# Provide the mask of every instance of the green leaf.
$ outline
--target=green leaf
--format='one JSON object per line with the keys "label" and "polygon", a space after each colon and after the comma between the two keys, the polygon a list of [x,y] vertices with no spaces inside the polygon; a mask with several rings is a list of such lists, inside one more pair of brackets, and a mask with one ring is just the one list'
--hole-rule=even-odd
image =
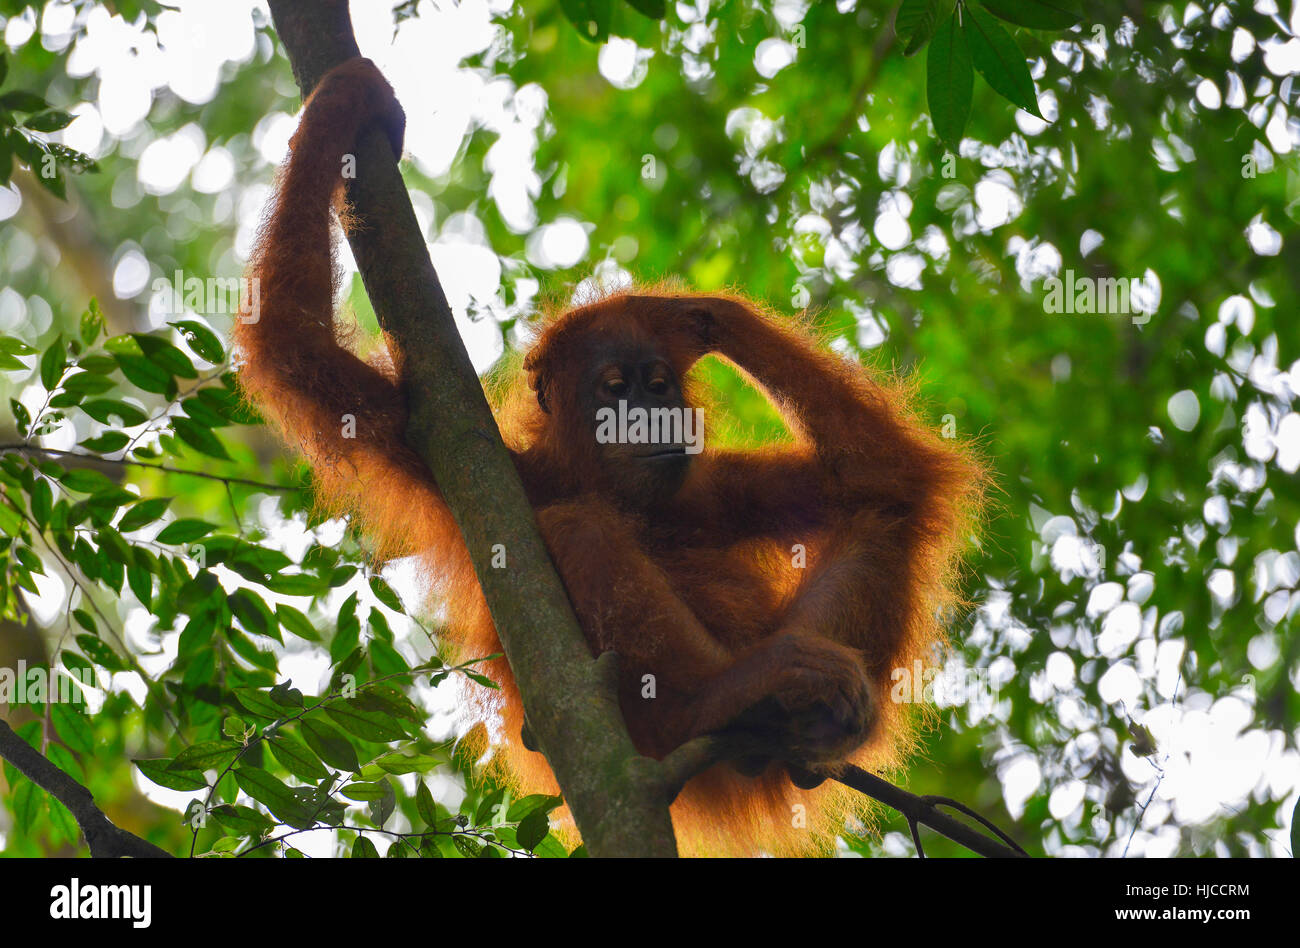
{"label": "green leaf", "polygon": [[61,333],[44,352],[40,361],[39,374],[42,385],[47,390],[53,391],[57,386],[66,364],[66,357]]}
{"label": "green leaf", "polygon": [[180,332],[188,347],[197,355],[209,363],[220,364],[225,360],[224,349],[217,335],[204,324],[191,320],[168,323]]}
{"label": "green leaf", "polygon": [[145,358],[168,374],[192,379],[198,377],[198,373],[189,357],[181,350],[170,342],[156,335],[132,334]]}
{"label": "green leaf", "polygon": [[96,437],[85,439],[79,445],[95,453],[108,454],[122,450],[129,442],[128,436],[118,431],[107,431]]}
{"label": "green leaf", "polygon": [[1300,800],[1297,800],[1297,804],[1293,811],[1292,816],[1290,835],[1291,850],[1293,858],[1300,858]]}
{"label": "green leaf", "polygon": [[494,681],[486,676],[479,673],[467,670],[462,670],[466,677],[480,685],[495,690],[499,690],[500,686]]}
{"label": "green leaf", "polygon": [[56,799],[51,797],[49,801],[49,816],[52,824],[57,831],[55,838],[61,836],[63,840],[74,843],[79,839],[80,833],[79,827],[70,811],[66,806]]}
{"label": "green leaf", "polygon": [[655,20],[661,20],[665,17],[667,7],[666,0],[625,0],[628,4],[640,13],[649,18]]}
{"label": "green leaf", "polygon": [[350,858],[380,858],[375,845],[365,835],[359,835],[354,842],[351,852]]}
{"label": "green leaf", "polygon": [[1082,20],[1082,13],[1075,0],[981,0],[982,4],[994,15],[1007,22],[1032,29],[1047,30],[1067,29]]}
{"label": "green leaf", "polygon": [[135,563],[134,553],[131,547],[119,533],[111,527],[105,526],[98,532],[97,537],[100,546],[101,552],[116,562],[128,567]]}
{"label": "green leaf", "polygon": [[258,576],[259,580],[264,579],[267,574],[274,573],[292,564],[292,560],[282,552],[264,547],[242,544],[233,550],[227,561],[227,565],[232,568],[243,567],[249,572]]}
{"label": "green leaf", "polygon": [[561,9],[583,38],[589,41],[602,43],[608,38],[611,16],[611,0],[560,0]]}
{"label": "green leaf", "polygon": [[898,10],[895,20],[895,34],[905,43],[904,56],[912,56],[931,40],[938,26],[951,15],[955,4],[954,0],[904,0]]}
{"label": "green leaf", "polygon": [[268,636],[282,642],[277,622],[272,612],[262,599],[245,587],[241,587],[227,597],[228,606],[246,630],[256,634]]}
{"label": "green leaf", "polygon": [[117,484],[99,471],[88,469],[76,469],[66,473],[60,478],[60,482],[68,489],[80,493],[95,494],[100,492],[118,489]]}
{"label": "green leaf", "polygon": [[80,317],[79,334],[84,344],[89,346],[94,344],[104,330],[104,318],[96,299],[92,297],[87,308]]}
{"label": "green leaf", "polygon": [[530,794],[512,803],[508,811],[506,818],[508,822],[517,823],[539,810],[548,813],[563,804],[563,797],[544,794]]}
{"label": "green leaf", "polygon": [[[332,797],[325,795],[323,791],[316,791],[315,796],[320,801],[316,819],[331,826],[339,826],[343,823],[345,816],[345,806],[343,802]],[[301,794],[306,791],[297,791]]]}
{"label": "green leaf", "polygon": [[[383,676],[409,671],[409,665],[403,656],[383,639],[376,637],[369,644],[368,650],[372,666],[378,676]],[[373,625],[378,612],[374,610],[371,615]]]}
{"label": "green leaf", "polygon": [[76,755],[65,745],[54,741],[48,745],[47,751],[50,761],[58,768],[63,771],[84,786],[88,781]]}
{"label": "green leaf", "polygon": [[133,427],[143,424],[148,420],[148,416],[140,409],[120,400],[101,399],[87,402],[81,405],[81,410],[103,424],[114,424],[114,417],[124,427]]}
{"label": "green leaf", "polygon": [[269,696],[276,703],[290,710],[295,710],[303,708],[305,704],[304,696],[300,690],[292,687],[290,680],[276,685],[270,689]]}
{"label": "green leaf", "polygon": [[422,725],[426,717],[399,688],[389,685],[372,682],[366,684],[351,702],[358,711],[373,712],[386,719],[395,719],[402,718],[417,725]]}
{"label": "green leaf", "polygon": [[104,585],[115,593],[120,593],[124,577],[124,564],[106,554],[102,546],[97,555],[97,569]]}
{"label": "green leaf", "polygon": [[215,657],[220,646],[213,647],[210,643],[216,630],[216,617],[210,613],[192,617],[181,634],[178,653],[182,661],[177,666],[185,668],[183,680],[187,687],[193,688],[214,683],[217,679]]}
{"label": "green leaf", "polygon": [[13,550],[13,554],[19,562],[20,566],[28,572],[39,575],[46,575],[43,566],[43,562],[35,552],[29,548],[20,546]]}
{"label": "green leaf", "polygon": [[364,740],[375,742],[385,742],[403,739],[406,735],[405,731],[396,725],[384,714],[359,709],[353,701],[335,701],[325,707],[326,713],[338,724],[350,733]]}
{"label": "green leaf", "polygon": [[198,396],[182,399],[181,405],[188,416],[199,425],[208,428],[217,428],[226,426],[230,424],[230,420],[217,411],[206,401],[198,397]]}
{"label": "green leaf", "polygon": [[52,490],[47,480],[42,477],[37,477],[31,491],[31,508],[32,514],[39,527],[43,530],[48,524],[53,505]]}
{"label": "green leaf", "polygon": [[361,768],[355,750],[348,739],[339,731],[328,723],[308,718],[300,722],[304,740],[325,764],[343,771],[356,772]]}
{"label": "green leaf", "polygon": [[109,356],[92,354],[80,358],[77,363],[78,368],[84,370],[83,374],[89,373],[95,375],[102,376],[110,374],[117,370],[117,362]]}
{"label": "green leaf", "polygon": [[74,120],[74,116],[62,111],[51,109],[34,115],[23,122],[22,126],[29,129],[45,133],[52,133],[67,127]]}
{"label": "green leaf", "polygon": [[276,656],[269,651],[261,649],[240,629],[231,628],[227,635],[227,641],[233,651],[238,655],[254,665],[266,670],[274,672],[278,666]]}
{"label": "green leaf", "polygon": [[[101,573],[97,551],[93,549],[84,537],[78,537],[74,544],[73,557],[77,565],[88,578],[95,580],[101,578]],[[70,508],[68,518],[70,523],[78,523],[89,514],[89,506],[84,502]],[[81,617],[89,615],[83,610],[78,609],[73,612],[74,617],[86,627]],[[93,623],[89,628],[94,631]]]}
{"label": "green leaf", "polygon": [[12,801],[13,812],[17,826],[25,831],[30,830],[44,805],[47,795],[29,780],[23,779],[13,794]]}
{"label": "green leaf", "polygon": [[295,828],[304,829],[314,825],[313,810],[284,783],[263,769],[251,766],[241,766],[233,772],[238,787],[265,807],[281,821]]}
{"label": "green leaf", "polygon": [[249,807],[226,804],[211,809],[212,815],[223,828],[236,835],[243,836],[261,837],[272,827],[271,821],[261,813]]}
{"label": "green leaf", "polygon": [[87,634],[81,634],[76,637],[77,644],[88,657],[97,664],[110,671],[125,671],[128,666],[114,653],[110,647],[94,636]]}
{"label": "green leaf", "polygon": [[243,400],[241,396],[231,389],[218,389],[209,387],[200,389],[195,396],[230,422],[236,424],[256,424],[260,422],[260,418]]}
{"label": "green leaf", "polygon": [[455,847],[461,854],[465,858],[478,858],[481,853],[480,846],[468,837],[461,835],[457,835],[453,837],[453,843]]}
{"label": "green leaf", "polygon": [[40,112],[50,108],[45,99],[34,93],[23,90],[15,90],[0,96],[0,109],[28,113]]}
{"label": "green leaf", "polygon": [[396,752],[380,758],[375,762],[378,767],[389,774],[400,775],[410,773],[423,773],[436,769],[442,762],[439,758],[429,755],[418,755],[407,756]]}
{"label": "green leaf", "polygon": [[69,747],[82,754],[92,754],[94,750],[94,739],[93,730],[87,716],[68,703],[55,701],[50,707],[52,721],[59,736]]}
{"label": "green leaf", "polygon": [[196,519],[184,518],[171,522],[158,534],[156,541],[160,543],[182,545],[198,539],[208,534],[214,529],[215,525]]}
{"label": "green leaf", "polygon": [[396,793],[391,780],[384,778],[378,782],[384,793],[379,799],[370,801],[368,805],[370,816],[376,826],[383,827],[396,808]]}
{"label": "green leaf", "polygon": [[927,56],[927,97],[933,123],[938,137],[954,151],[958,147],[970,114],[973,84],[972,58],[964,32],[958,28],[955,12],[936,31]]}
{"label": "green leaf", "polygon": [[94,526],[106,526],[116,514],[117,508],[125,504],[136,502],[137,498],[134,494],[115,486],[111,486],[97,491],[85,501],[87,511]]}
{"label": "green leaf", "polygon": [[400,599],[391,587],[381,576],[375,575],[370,577],[369,584],[373,593],[380,602],[389,609],[399,613],[404,612]]}
{"label": "green leaf", "polygon": [[174,771],[202,771],[210,769],[223,769],[242,750],[242,743],[226,740],[211,740],[197,743],[185,748],[167,769]]}
{"label": "green leaf", "polygon": [[[67,376],[63,379],[62,386],[65,394],[56,398],[63,399],[69,396],[75,396],[74,402],[87,395],[99,395],[113,389],[115,382],[104,374],[90,371],[79,371],[74,374]],[[50,404],[56,403],[52,399]]]}
{"label": "green leaf", "polygon": [[11,398],[10,401],[11,408],[14,418],[18,425],[20,434],[26,437],[31,424],[31,417],[29,412],[25,406],[16,399]]}
{"label": "green leaf", "polygon": [[151,781],[166,788],[185,792],[207,789],[208,785],[202,773],[195,771],[184,772],[169,770],[168,765],[173,762],[165,757],[157,759],[137,759],[133,761],[139,770]]}
{"label": "green leaf", "polygon": [[192,615],[181,631],[181,640],[178,645],[179,653],[184,657],[202,652],[208,648],[208,642],[212,641],[213,633],[217,631],[216,617],[210,611],[204,611],[197,615]]}
{"label": "green leaf", "polygon": [[[39,174],[36,178],[36,182],[61,200],[68,200],[68,190],[64,184],[64,180],[52,173],[49,177]],[[34,147],[41,155],[51,152],[51,147],[43,142]]]}
{"label": "green leaf", "polygon": [[531,813],[520,822],[516,832],[519,845],[530,852],[546,837],[550,829],[548,815],[545,810],[539,809]]}
{"label": "green leaf", "polygon": [[279,594],[297,596],[314,596],[319,595],[327,591],[327,586],[317,577],[307,574],[296,573],[294,574],[280,574],[272,577],[264,583],[268,589]]}
{"label": "green leaf", "polygon": [[[387,648],[391,649],[391,645],[386,644],[393,641],[393,633],[381,610],[377,609],[372,609],[369,616],[369,624],[375,640],[383,640],[378,644],[383,644]],[[410,667],[401,659],[401,671]],[[372,647],[376,641],[372,641]]]}
{"label": "green leaf", "polygon": [[0,335],[0,353],[23,356],[31,355],[37,351],[37,350],[18,337]]}
{"label": "green leaf", "polygon": [[242,687],[234,689],[235,696],[242,708],[252,715],[273,721],[285,715],[285,710],[272,699],[267,692],[255,688]]}
{"label": "green leaf", "polygon": [[0,504],[0,536],[13,537],[19,535],[24,528],[24,523],[18,512],[10,508],[9,504]]}
{"label": "green leaf", "polygon": [[158,519],[167,509],[173,499],[169,497],[160,497],[143,500],[135,504],[126,511],[118,525],[118,529],[123,532],[129,532],[140,528]]}
{"label": "green leaf", "polygon": [[1009,33],[988,13],[976,6],[966,6],[964,10],[963,31],[966,35],[974,67],[995,91],[1019,107],[1041,119],[1035,87],[1023,54]]}
{"label": "green leaf", "polygon": [[143,357],[125,354],[113,354],[123,375],[133,385],[144,391],[171,397],[175,392],[175,384],[172,375]]}
{"label": "green leaf", "polygon": [[435,826],[437,821],[436,807],[431,792],[425,783],[421,782],[417,785],[416,796],[417,810],[422,820],[431,828]]}
{"label": "green leaf", "polygon": [[280,730],[269,742],[271,753],[282,766],[297,778],[309,782],[317,782],[328,776],[328,771],[323,767],[315,754],[299,738]]}
{"label": "green leaf", "polygon": [[340,609],[337,621],[335,634],[330,644],[330,658],[336,665],[356,649],[359,642],[360,624],[356,615],[357,593],[352,593],[344,602]]}
{"label": "green leaf", "polygon": [[153,587],[152,576],[148,568],[140,563],[141,558],[148,555],[148,551],[143,548],[139,548],[134,551],[137,562],[127,567],[126,575],[128,586],[145,608],[151,610],[153,605],[153,598],[152,593]]}
{"label": "green leaf", "polygon": [[278,604],[275,611],[277,619],[284,628],[293,634],[308,641],[320,641],[319,635],[307,617],[300,611],[290,606],[283,604]]}
{"label": "green leaf", "polygon": [[220,441],[210,429],[199,424],[192,419],[181,416],[174,416],[171,420],[174,429],[181,440],[191,447],[203,454],[222,460],[230,460],[230,456]]}
{"label": "green leaf", "polygon": [[97,683],[97,677],[94,671],[94,666],[82,656],[68,650],[63,650],[60,655],[63,666],[73,673],[80,681],[93,685]]}
{"label": "green leaf", "polygon": [[[345,585],[358,572],[358,568],[350,563],[333,568],[329,573],[328,582],[330,586],[336,588]],[[355,595],[349,598],[353,599],[353,605],[355,608]]]}
{"label": "green leaf", "polygon": [[385,796],[387,791],[384,785],[378,782],[354,782],[344,786],[338,792],[349,799],[360,802],[379,800]]}

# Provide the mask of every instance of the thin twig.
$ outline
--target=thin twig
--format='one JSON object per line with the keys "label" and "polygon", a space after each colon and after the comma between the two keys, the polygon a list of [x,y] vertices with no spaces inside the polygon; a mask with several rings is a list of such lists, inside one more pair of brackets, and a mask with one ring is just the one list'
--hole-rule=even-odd
{"label": "thin twig", "polygon": [[235,484],[271,491],[286,492],[305,490],[305,486],[273,484],[239,477],[227,476],[200,471],[176,468],[170,466],[121,458],[111,459],[98,455],[12,443],[0,445],[0,452],[18,452],[29,456],[39,455],[51,458],[62,457],[78,458],[97,463],[143,468],[168,473],[223,482],[228,485]]}

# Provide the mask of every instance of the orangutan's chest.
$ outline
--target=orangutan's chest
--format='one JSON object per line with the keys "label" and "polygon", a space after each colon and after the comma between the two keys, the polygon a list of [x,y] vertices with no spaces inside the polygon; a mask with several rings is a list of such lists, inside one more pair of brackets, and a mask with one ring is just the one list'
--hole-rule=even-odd
{"label": "orangutan's chest", "polygon": [[769,539],[743,541],[727,548],[681,548],[655,557],[679,596],[708,630],[728,648],[739,648],[774,632],[807,573],[808,553],[805,547]]}

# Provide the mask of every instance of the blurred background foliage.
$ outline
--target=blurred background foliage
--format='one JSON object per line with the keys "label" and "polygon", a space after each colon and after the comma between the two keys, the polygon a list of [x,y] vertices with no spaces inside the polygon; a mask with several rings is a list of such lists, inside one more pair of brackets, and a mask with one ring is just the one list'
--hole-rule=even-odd
{"label": "blurred background foliage", "polygon": [[[587,40],[568,18],[573,3],[467,0],[459,4],[357,2],[352,7],[362,49],[390,75],[409,116],[407,183],[475,364],[485,372],[529,339],[529,315],[604,285],[677,276],[700,292],[734,286],[789,313],[809,307],[834,348],[882,369],[916,373],[932,423],[982,446],[999,486],[969,567],[970,613],[955,620],[936,726],[906,782],[914,792],[949,794],[993,817],[1035,855],[1287,855],[1300,782],[1300,639],[1299,334],[1296,330],[1300,124],[1293,81],[1300,65],[1300,3],[1081,2],[1078,26],[1051,34],[1012,28],[1037,86],[1042,122],[978,83],[964,138],[952,153],[932,133],[923,57],[903,57],[889,2],[677,2],[658,19],[620,7],[603,42]],[[22,136],[86,154],[98,170],[61,175],[67,202],[44,188],[19,147],[0,204],[0,323],[5,414],[5,612],[0,667],[95,664],[100,680],[86,715],[13,704],[7,719],[94,792],[114,820],[175,852],[249,850],[284,813],[223,776],[210,802],[259,801],[276,819],[191,829],[180,822],[196,788],[169,776],[170,790],[143,776],[131,758],[173,759],[185,746],[257,736],[279,711],[242,706],[236,692],[291,678],[309,693],[326,694],[345,670],[365,683],[395,675],[429,721],[400,736],[420,765],[377,764],[393,742],[349,731],[368,762],[348,824],[439,828],[440,856],[566,849],[521,822],[553,801],[501,808],[501,788],[471,781],[457,688],[482,686],[437,669],[436,623],[410,620],[340,524],[311,521],[305,474],[228,399],[230,359],[168,324],[189,319],[225,338],[231,307],[172,305],[174,279],[239,276],[299,102],[264,9],[253,1],[0,3],[8,89],[27,89],[76,119],[65,129]],[[0,833],[10,855],[74,851],[66,813],[6,767]],[[783,437],[777,417],[732,369],[710,360],[698,370],[714,390],[713,437],[740,445]],[[1129,280],[1133,313],[1049,313],[1047,279]],[[905,825],[885,812],[878,832],[845,835],[842,852],[910,854]],[[166,523],[205,521],[219,556],[201,563],[157,534]],[[136,497],[173,499],[134,532],[113,518]],[[58,401],[61,382],[92,352],[102,379]],[[239,760],[304,782],[307,775],[261,754],[260,736]],[[360,279],[346,277],[342,301],[374,331]],[[89,397],[127,401],[145,420],[90,414]],[[348,830],[304,852],[371,854]],[[91,297],[106,326],[71,353]],[[128,500],[87,481],[81,498],[69,470],[100,470]],[[416,587],[399,563],[383,574],[414,608]],[[136,583],[112,582],[115,557],[136,568]],[[184,361],[155,344],[116,340],[125,332],[168,341]],[[149,389],[133,356],[167,376]]]}

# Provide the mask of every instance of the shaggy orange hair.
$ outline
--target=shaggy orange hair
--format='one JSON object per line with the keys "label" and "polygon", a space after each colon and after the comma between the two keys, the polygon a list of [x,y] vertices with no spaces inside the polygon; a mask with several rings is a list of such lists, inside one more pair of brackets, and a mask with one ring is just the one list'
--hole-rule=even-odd
{"label": "shaggy orange hair", "polygon": [[[595,447],[579,435],[573,401],[577,367],[592,336],[628,334],[661,340],[681,378],[698,355],[663,337],[663,326],[690,305],[742,322],[757,361],[778,377],[813,379],[825,402],[809,408],[773,392],[796,434],[795,444],[747,454],[743,488],[761,503],[763,490],[776,494],[824,459],[840,482],[876,504],[866,515],[799,508],[792,525],[765,538],[738,539],[722,553],[647,547],[646,563],[687,601],[702,626],[740,654],[771,636],[778,620],[795,608],[806,575],[829,576],[841,558],[861,574],[863,586],[827,607],[878,695],[888,694],[893,669],[931,662],[942,637],[938,616],[956,602],[956,569],[980,506],[984,472],[969,450],[940,438],[917,416],[912,385],[873,375],[819,347],[808,330],[733,295],[691,301],[671,287],[624,291],[544,317],[524,364],[497,400],[499,423],[594,651],[603,647],[592,599],[608,611],[627,607],[609,587],[584,587],[605,566],[579,547],[594,524],[622,530],[629,521],[607,506],[574,506],[601,483]],[[260,286],[261,312],[244,311],[233,336],[244,361],[240,377],[247,396],[312,466],[320,510],[346,516],[372,541],[376,560],[416,554],[429,590],[446,604],[446,630],[464,659],[502,651],[463,540],[426,467],[406,443],[401,353],[391,344],[369,364],[353,354],[350,337],[334,320],[332,300],[337,286],[330,213],[341,197],[340,160],[366,122],[381,118],[400,152],[401,115],[387,85],[368,61],[354,59],[325,77],[307,103],[248,271]],[[829,851],[849,814],[862,814],[862,797],[830,781],[811,791],[795,788],[778,765],[751,779],[722,764],[691,780],[671,809],[683,853],[790,855]],[[501,713],[506,738],[494,765],[521,792],[560,792],[543,756],[522,746],[523,706],[509,664],[501,658],[485,669],[500,685],[500,693],[483,689],[474,697],[481,713]],[[872,770],[897,767],[913,748],[918,719],[905,704],[878,699],[870,737],[839,759]],[[645,719],[624,699],[629,726],[642,751],[662,757],[682,736]],[[808,536],[811,570],[801,575],[789,566],[789,538]],[[750,515],[708,493],[721,532]],[[798,432],[813,422],[833,432],[834,460]],[[735,457],[707,450],[694,464],[704,470]],[[838,420],[833,397],[852,401],[854,412]],[[859,533],[836,533],[835,517],[858,524]],[[580,512],[558,521],[552,511],[567,506]],[[809,480],[809,490],[825,494],[827,482]],[[355,420],[353,437],[343,435],[346,415]]]}

